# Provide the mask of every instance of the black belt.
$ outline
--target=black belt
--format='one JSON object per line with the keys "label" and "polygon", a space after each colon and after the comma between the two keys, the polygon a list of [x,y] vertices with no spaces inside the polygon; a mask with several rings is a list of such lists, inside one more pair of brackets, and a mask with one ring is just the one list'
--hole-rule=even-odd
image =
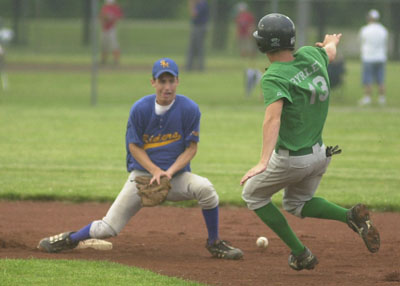
{"label": "black belt", "polygon": [[[277,154],[279,151],[279,149],[286,150],[290,151],[289,152],[289,156],[301,156],[311,154],[313,153],[313,147],[308,147],[300,149],[296,151],[290,150],[283,148],[276,147],[275,150]],[[317,142],[321,147],[322,145],[322,139],[321,139]]]}

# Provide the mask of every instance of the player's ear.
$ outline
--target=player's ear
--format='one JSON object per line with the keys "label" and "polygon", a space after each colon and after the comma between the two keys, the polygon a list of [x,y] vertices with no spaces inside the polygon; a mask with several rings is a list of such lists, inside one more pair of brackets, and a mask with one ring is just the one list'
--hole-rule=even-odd
{"label": "player's ear", "polygon": [[179,77],[174,78],[176,79],[176,83],[179,84]]}
{"label": "player's ear", "polygon": [[152,86],[155,87],[156,81],[158,79],[152,78],[150,81]]}

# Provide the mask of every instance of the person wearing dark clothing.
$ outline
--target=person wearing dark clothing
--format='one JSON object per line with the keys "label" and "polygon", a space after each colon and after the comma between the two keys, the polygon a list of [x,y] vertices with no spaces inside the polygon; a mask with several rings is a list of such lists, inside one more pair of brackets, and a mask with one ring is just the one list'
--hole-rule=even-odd
{"label": "person wearing dark clothing", "polygon": [[204,59],[205,41],[207,30],[207,25],[209,18],[209,6],[207,0],[189,0],[189,9],[191,17],[191,29],[189,45],[187,55],[186,68],[188,71],[193,70],[204,70]]}

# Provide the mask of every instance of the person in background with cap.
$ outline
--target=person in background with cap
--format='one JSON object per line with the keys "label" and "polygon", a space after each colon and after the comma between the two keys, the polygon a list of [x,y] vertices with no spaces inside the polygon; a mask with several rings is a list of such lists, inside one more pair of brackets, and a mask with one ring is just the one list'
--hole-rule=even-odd
{"label": "person in background with cap", "polygon": [[123,17],[123,13],[119,5],[113,0],[106,0],[104,5],[102,6],[99,17],[101,22],[102,30],[101,40],[102,46],[101,45],[102,54],[101,63],[106,64],[109,52],[113,54],[114,64],[118,64],[120,59],[120,49],[119,44],[117,38],[116,23]]}
{"label": "person in background with cap", "polygon": [[377,83],[379,96],[378,101],[380,105],[385,105],[386,101],[384,79],[385,81],[385,70],[387,58],[388,30],[379,22],[380,15],[378,11],[372,8],[367,15],[367,25],[362,27],[359,34],[359,38],[361,43],[362,78],[362,83],[364,87],[364,97],[359,101],[360,105],[369,105],[372,101],[372,92],[373,94],[372,86],[374,82]]}
{"label": "person in background with cap", "polygon": [[155,90],[154,94],[145,96],[133,104],[129,115],[126,132],[126,160],[129,176],[123,188],[103,219],[94,221],[76,232],[68,232],[42,239],[38,247],[47,252],[56,252],[75,248],[80,241],[92,238],[103,239],[118,235],[131,218],[142,208],[141,201],[135,181],[136,176],[148,176],[152,178],[150,182],[160,184],[161,177],[167,177],[172,187],[169,192],[166,200],[171,201],[197,200],[201,208],[208,233],[206,247],[213,257],[228,259],[240,259],[243,255],[241,250],[220,239],[219,232],[219,198],[213,185],[208,179],[192,173],[190,163],[196,154],[198,146],[201,114],[198,106],[194,101],[183,95],[175,94],[179,83],[179,73],[177,64],[169,58],[163,58],[156,61],[153,66],[151,84]]}

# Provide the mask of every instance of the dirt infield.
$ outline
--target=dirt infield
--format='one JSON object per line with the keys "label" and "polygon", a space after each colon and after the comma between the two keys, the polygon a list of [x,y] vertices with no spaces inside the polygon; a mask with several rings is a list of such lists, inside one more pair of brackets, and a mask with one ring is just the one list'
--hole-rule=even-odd
{"label": "dirt infield", "polygon": [[[314,219],[299,219],[285,213],[289,222],[301,239],[316,255],[320,262],[315,270],[297,272],[290,269],[287,263],[289,251],[283,243],[251,212],[244,208],[232,208],[224,207],[220,209],[221,238],[228,240],[244,251],[244,259],[237,261],[225,261],[211,258],[205,248],[206,232],[200,209],[196,208],[157,207],[143,209],[133,218],[119,236],[108,240],[113,242],[113,249],[109,251],[98,251],[91,249],[74,250],[56,254],[43,253],[36,249],[37,243],[42,237],[79,228],[104,215],[110,204],[91,203],[75,204],[56,202],[0,202],[0,258],[32,258],[105,260],[145,268],[164,275],[179,277],[202,282],[211,285],[376,285],[400,285],[400,213],[373,213],[372,217],[381,234],[381,250],[376,254],[370,254],[359,237],[344,224],[332,221],[325,221]],[[263,250],[257,248],[255,243],[257,236],[267,236],[270,241],[270,246]]]}

